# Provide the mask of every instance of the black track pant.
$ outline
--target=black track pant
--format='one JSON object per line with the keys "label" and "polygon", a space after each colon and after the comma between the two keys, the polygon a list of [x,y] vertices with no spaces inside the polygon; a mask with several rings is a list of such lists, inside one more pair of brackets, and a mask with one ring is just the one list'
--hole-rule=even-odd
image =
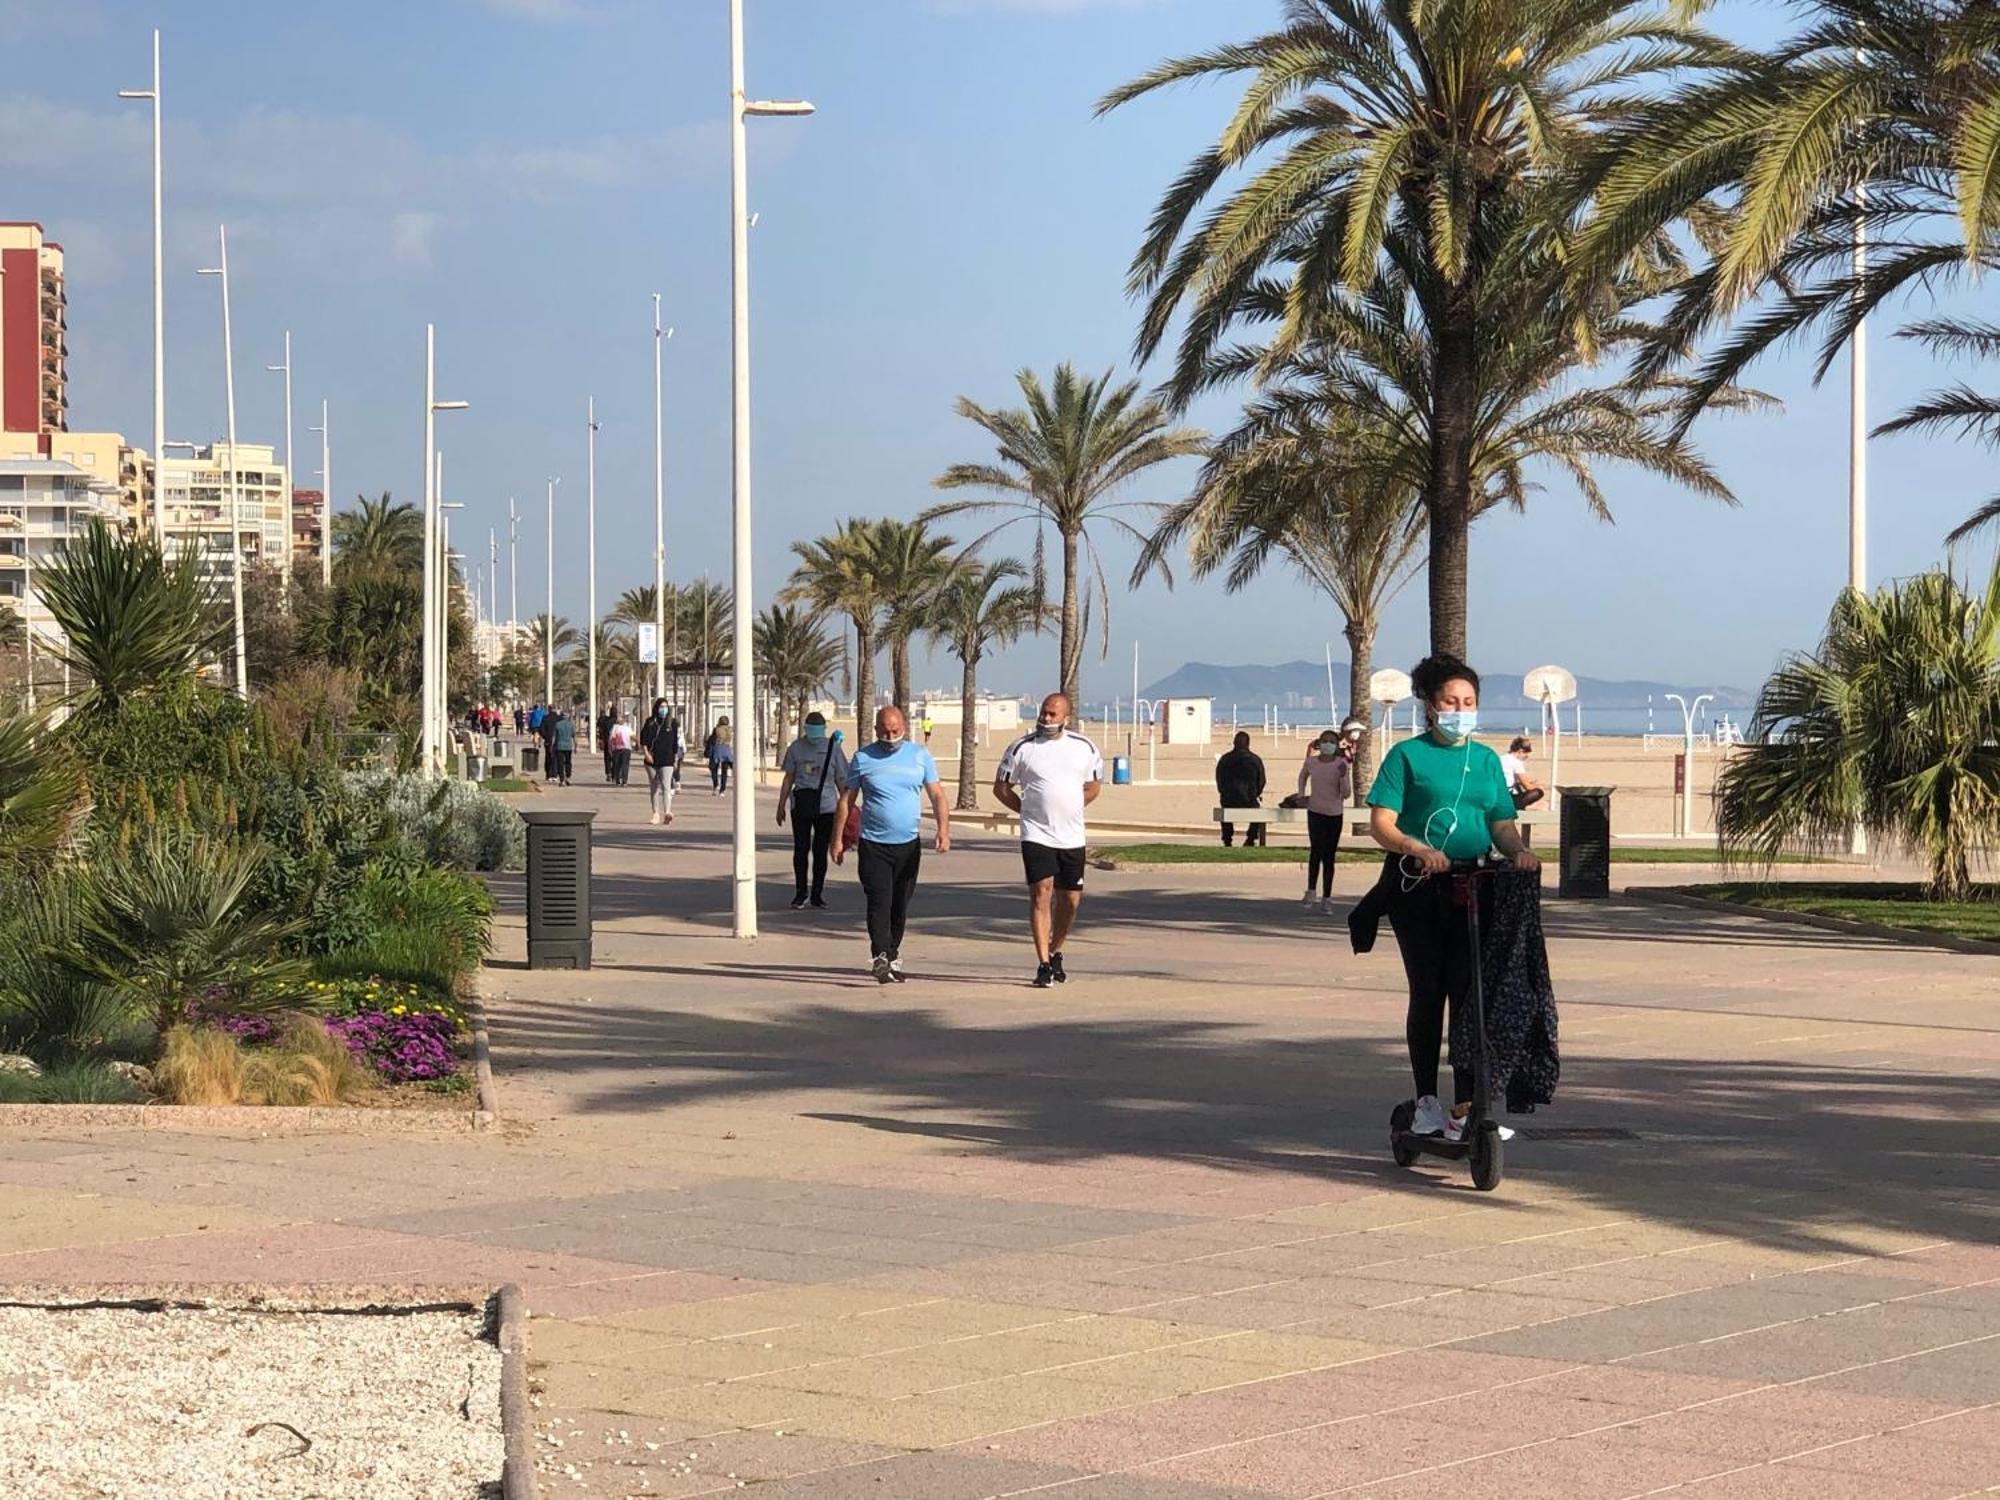
{"label": "black track pant", "polygon": [[1307,891],[1318,885],[1322,896],[1331,896],[1335,863],[1340,840],[1342,815],[1308,811],[1309,857]]}
{"label": "black track pant", "polygon": [[[830,844],[835,822],[835,813],[814,811],[819,799],[816,793],[806,800],[795,799],[790,810],[793,845],[793,867],[797,894],[818,897],[823,894],[827,874]],[[804,816],[799,813],[802,805],[807,809]],[[810,864],[810,888],[807,882]]]}
{"label": "black track pant", "polygon": [[[1406,1035],[1416,1096],[1434,1095],[1437,1091],[1440,1052],[1448,1003],[1453,1012],[1470,998],[1471,967],[1465,910],[1454,903],[1451,878],[1433,875],[1403,898],[1390,917],[1410,985]],[[1475,1077],[1470,1067],[1453,1066],[1453,1096],[1456,1103],[1470,1102],[1475,1092]]]}
{"label": "black track pant", "polygon": [[899,956],[908,910],[917,882],[921,858],[921,840],[897,844],[886,844],[863,839],[859,843],[858,872],[866,898],[868,928],[872,955]]}

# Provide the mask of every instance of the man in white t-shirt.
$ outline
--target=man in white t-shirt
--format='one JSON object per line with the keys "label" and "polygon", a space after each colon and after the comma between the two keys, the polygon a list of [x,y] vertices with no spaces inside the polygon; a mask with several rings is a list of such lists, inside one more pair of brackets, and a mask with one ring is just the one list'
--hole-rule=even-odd
{"label": "man in white t-shirt", "polygon": [[1067,982],[1062,947],[1075,921],[1082,895],[1086,837],[1084,810],[1101,792],[1103,773],[1102,758],[1092,741],[1068,727],[1073,708],[1065,695],[1055,692],[1042,701],[1035,732],[1011,744],[999,763],[993,790],[997,800],[1020,815],[1023,860],[1030,894],[1030,925],[1039,963],[1033,987]]}

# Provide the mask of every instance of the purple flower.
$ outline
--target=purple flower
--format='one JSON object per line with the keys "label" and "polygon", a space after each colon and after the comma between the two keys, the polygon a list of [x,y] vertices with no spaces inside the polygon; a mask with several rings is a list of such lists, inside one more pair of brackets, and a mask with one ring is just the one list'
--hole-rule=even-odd
{"label": "purple flower", "polygon": [[377,1010],[326,1022],[328,1032],[344,1039],[355,1057],[366,1059],[382,1077],[392,1082],[418,1081],[450,1077],[458,1071],[459,1060],[451,1042],[457,1030],[451,1018],[431,1011],[395,1016]]}

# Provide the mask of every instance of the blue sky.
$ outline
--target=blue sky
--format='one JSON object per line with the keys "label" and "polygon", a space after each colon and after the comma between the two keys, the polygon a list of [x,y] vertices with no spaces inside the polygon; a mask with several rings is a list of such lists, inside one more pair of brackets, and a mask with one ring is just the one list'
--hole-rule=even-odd
{"label": "blue sky", "polygon": [[[281,440],[281,330],[293,330],[301,466],[322,396],[331,401],[336,489],[420,496],[423,324],[438,325],[441,395],[471,400],[471,413],[440,419],[457,539],[498,526],[505,578],[507,496],[522,506],[521,612],[542,608],[544,477],[558,473],[557,612],[583,615],[584,407],[598,399],[599,606],[652,575],[650,293],[666,296],[670,572],[727,574],[729,550],[727,43],[723,0],[361,0],[310,8],[232,0],[0,0],[0,47],[61,61],[13,72],[0,98],[0,217],[40,219],[70,252],[72,422],[146,440],[150,429],[147,112],[114,93],[146,82],[150,27],[166,32],[169,435],[205,441],[223,428],[219,317],[211,264],[216,222],[230,222],[239,412],[244,440]],[[1225,90],[1187,89],[1094,121],[1093,100],[1162,56],[1246,34],[1277,11],[1261,0],[748,0],[750,93],[813,98],[814,120],[752,122],[758,601],[789,571],[788,543],[849,514],[911,514],[934,498],[928,481],[948,463],[989,454],[952,399],[1006,402],[1019,366],[1129,369],[1135,316],[1122,288],[1126,265],[1160,188],[1227,118]],[[1782,649],[1811,644],[1845,575],[1846,379],[1812,390],[1800,357],[1758,371],[1784,414],[1705,423],[1697,432],[1743,503],[1733,511],[1622,470],[1605,471],[1618,524],[1600,526],[1554,476],[1528,516],[1494,516],[1473,535],[1473,656],[1492,669],[1556,661],[1588,675],[1755,685]],[[1277,572],[1244,597],[1184,580],[1115,599],[1110,662],[1085,665],[1091,697],[1128,681],[1135,635],[1149,680],[1182,662],[1316,659],[1339,617],[1304,586]],[[1941,535],[1991,489],[1989,455],[1967,444],[1895,438],[1872,449],[1873,574],[1911,573],[1939,559]],[[1960,371],[1940,370],[1881,330],[1871,349],[1875,413]],[[1053,642],[1019,647],[985,672],[993,687],[1038,693],[1053,670]],[[1423,646],[1421,580],[1393,606],[1380,656],[1400,663]],[[1740,38],[1774,34],[1777,10],[1730,4],[1720,24]],[[1177,499],[1185,470],[1143,481],[1133,499]],[[956,683],[948,658],[919,671],[919,686]],[[1231,404],[1215,399],[1191,417],[1219,427]],[[1114,542],[1106,552],[1120,581],[1132,554]]]}

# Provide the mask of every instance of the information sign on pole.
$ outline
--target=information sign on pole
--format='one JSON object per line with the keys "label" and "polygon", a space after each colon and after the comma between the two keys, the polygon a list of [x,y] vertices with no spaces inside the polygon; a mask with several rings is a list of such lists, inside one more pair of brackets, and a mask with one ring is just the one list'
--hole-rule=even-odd
{"label": "information sign on pole", "polygon": [[637,628],[639,660],[641,664],[656,664],[659,660],[659,634],[657,624],[653,622],[639,623]]}

